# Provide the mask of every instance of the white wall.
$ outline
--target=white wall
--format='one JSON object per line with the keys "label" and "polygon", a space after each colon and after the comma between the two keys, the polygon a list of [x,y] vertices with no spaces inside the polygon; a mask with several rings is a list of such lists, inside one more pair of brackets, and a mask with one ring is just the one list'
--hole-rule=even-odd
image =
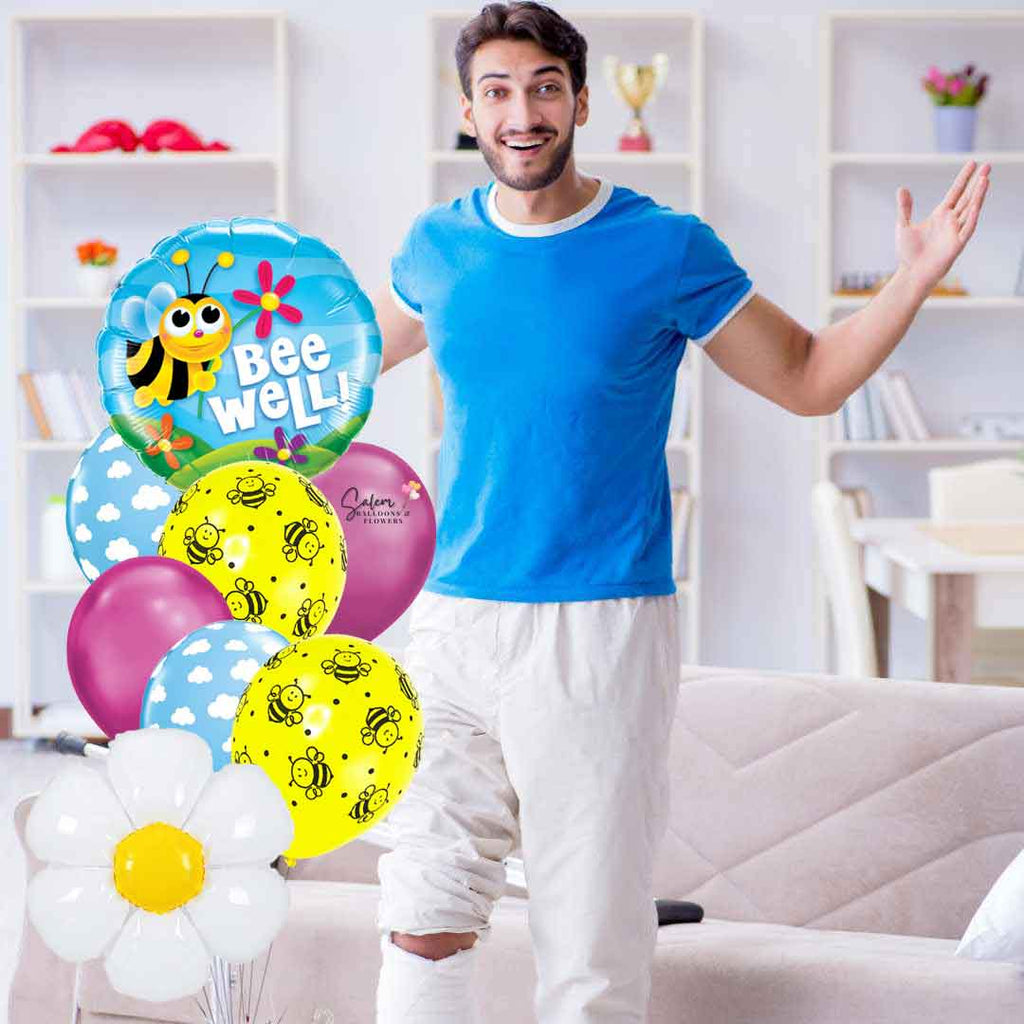
{"label": "white wall", "polygon": [[[427,1],[407,0],[400,5],[288,2],[292,78],[291,222],[337,246],[369,293],[386,280],[388,261],[410,221],[427,202],[423,155],[427,142],[421,113],[425,74]],[[702,7],[707,21],[707,140],[706,217],[753,276],[759,290],[808,327],[816,327],[818,32],[826,4],[807,1],[783,12],[764,13],[751,3],[726,2]],[[734,383],[709,363],[706,410],[704,631],[702,661],[709,664],[817,670],[812,633],[812,538],[808,495],[814,469],[815,420],[795,417]],[[410,362],[382,377],[373,414],[360,439],[385,445],[415,464],[420,459],[421,367]],[[897,614],[894,675],[913,675],[923,671],[923,628]],[[891,253],[893,202],[875,226],[881,250]],[[17,641],[10,631],[6,589],[0,605],[0,650]],[[590,66],[591,91],[596,102],[607,102],[596,52]],[[623,6],[590,0],[557,5],[571,19],[573,9]],[[7,158],[7,105],[0,109],[0,156]],[[34,0],[31,11],[67,11],[71,5]],[[10,470],[10,444],[0,445],[0,481]],[[383,637],[389,645],[404,643],[404,622]],[[0,246],[0,288],[7,292],[6,254]],[[0,239],[6,237],[7,202],[0,202]],[[108,0],[103,9],[134,9],[138,4]],[[0,704],[9,701],[10,682],[0,678]],[[7,54],[7,20],[0,27],[0,52]],[[940,197],[925,193],[917,198],[919,211]],[[645,0],[643,9],[676,9],[671,4]],[[990,2],[930,6],[992,8]],[[3,1],[4,14],[29,8]],[[966,52],[962,59],[984,62],[984,54]],[[921,119],[931,118],[922,95],[919,106]],[[203,9],[200,3],[183,0],[177,7]],[[917,87],[913,75],[905,87],[912,94]]]}

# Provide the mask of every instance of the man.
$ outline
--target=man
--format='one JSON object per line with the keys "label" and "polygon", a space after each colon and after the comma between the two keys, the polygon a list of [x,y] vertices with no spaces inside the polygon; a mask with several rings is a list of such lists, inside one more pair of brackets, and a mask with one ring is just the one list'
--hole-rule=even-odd
{"label": "man", "polygon": [[575,168],[572,133],[587,121],[586,42],[566,20],[539,3],[490,4],[462,30],[455,53],[462,84],[462,130],[475,137],[495,182],[419,215],[392,265],[392,281],[374,302],[384,341],[383,371],[429,346],[442,381],[445,415],[440,461],[438,546],[429,579],[415,603],[405,664],[422,698],[425,735],[419,772],[388,818],[399,845],[379,859],[382,967],[378,989],[377,1024],[478,1021],[471,971],[505,880],[503,861],[521,840],[538,983],[534,1006],[540,1024],[645,1021],[657,924],[652,887],[653,859],[667,820],[667,745],[676,703],[680,654],[675,586],[671,577],[670,500],[664,450],[677,368],[689,339],[734,379],[799,416],[830,414],[882,364],[973,232],[987,187],[987,164],[966,188],[973,164],[964,165],[944,200],[923,223],[910,223],[910,194],[900,189],[896,230],[898,270],[866,308],[815,333],[761,296],[707,223]]}

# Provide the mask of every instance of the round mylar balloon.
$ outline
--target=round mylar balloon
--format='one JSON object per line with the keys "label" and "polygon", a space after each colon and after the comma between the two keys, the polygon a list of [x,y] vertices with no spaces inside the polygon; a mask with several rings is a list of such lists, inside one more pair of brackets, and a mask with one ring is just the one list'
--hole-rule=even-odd
{"label": "round mylar balloon", "polygon": [[288,641],[275,631],[255,623],[230,620],[211,623],[192,631],[176,643],[154,669],[142,698],[140,726],[147,727],[179,728],[199,735],[211,749],[214,770],[230,762],[232,721],[241,693],[269,657],[287,645]]}
{"label": "round mylar balloon", "polygon": [[112,565],[136,556],[155,556],[161,531],[169,509],[179,493],[139,461],[135,454],[111,428],[107,426],[83,453],[71,477],[67,489],[66,524],[74,555],[82,572],[90,582]]}
{"label": "round mylar balloon", "polygon": [[193,566],[222,593],[234,618],[268,626],[291,639],[311,637],[325,630],[337,608],[344,585],[348,558],[339,518],[320,491],[312,483],[284,465],[247,461],[213,469],[182,493],[167,518],[157,553]]}
{"label": "round mylar balloon", "polygon": [[162,240],[124,276],[111,296],[97,346],[104,405],[116,430],[152,470],[182,490],[209,470],[227,463],[256,458],[285,461],[310,478],[326,469],[346,448],[368,417],[381,358],[381,339],[373,308],[340,255],[318,239],[300,234],[286,223],[248,217],[198,223]]}
{"label": "round mylar balloon", "polygon": [[288,646],[272,656],[252,680],[239,701],[232,733],[232,757],[235,762],[252,763],[264,769],[284,797],[295,825],[294,842],[284,854],[289,863],[300,857],[312,857],[339,847],[382,821],[404,792],[419,765],[423,730],[419,699],[411,679],[389,654],[368,641],[346,635],[323,635]]}

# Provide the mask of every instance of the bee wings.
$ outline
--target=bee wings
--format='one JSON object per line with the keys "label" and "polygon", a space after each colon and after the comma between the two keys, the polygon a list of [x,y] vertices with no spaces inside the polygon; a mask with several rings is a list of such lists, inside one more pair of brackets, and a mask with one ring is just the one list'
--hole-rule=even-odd
{"label": "bee wings", "polygon": [[178,296],[172,285],[167,282],[159,282],[151,288],[145,300],[138,296],[133,296],[126,299],[121,308],[121,317],[123,325],[137,338],[153,338],[158,332],[160,320],[164,311]]}

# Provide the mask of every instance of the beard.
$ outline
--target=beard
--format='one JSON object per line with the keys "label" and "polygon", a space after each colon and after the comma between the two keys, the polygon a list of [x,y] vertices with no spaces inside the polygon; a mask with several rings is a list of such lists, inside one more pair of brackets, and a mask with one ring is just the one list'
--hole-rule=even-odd
{"label": "beard", "polygon": [[547,187],[560,177],[572,153],[575,123],[575,104],[573,117],[570,121],[568,135],[549,155],[546,165],[531,169],[506,167],[506,159],[510,162],[517,158],[505,156],[508,151],[503,143],[491,144],[478,136],[477,145],[487,165],[497,180],[511,188],[520,191],[534,191]]}

